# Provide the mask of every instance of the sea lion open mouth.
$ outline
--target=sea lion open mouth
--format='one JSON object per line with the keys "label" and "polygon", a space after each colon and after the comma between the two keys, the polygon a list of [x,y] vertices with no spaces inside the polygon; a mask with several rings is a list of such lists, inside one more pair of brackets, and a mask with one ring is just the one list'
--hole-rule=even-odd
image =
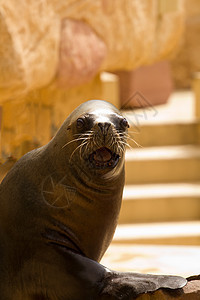
{"label": "sea lion open mouth", "polygon": [[97,168],[98,169],[112,168],[116,166],[119,160],[119,155],[115,153],[114,153],[109,149],[106,147],[102,147],[97,149],[91,154],[90,153],[89,160],[91,164],[92,162],[93,167]]}

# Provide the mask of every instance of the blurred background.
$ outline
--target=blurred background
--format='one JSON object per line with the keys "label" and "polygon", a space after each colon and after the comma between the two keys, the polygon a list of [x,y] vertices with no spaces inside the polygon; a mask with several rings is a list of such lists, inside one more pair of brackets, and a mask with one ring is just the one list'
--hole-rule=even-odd
{"label": "blurred background", "polygon": [[2,0],[0,6],[0,127],[1,132],[0,173],[1,180],[18,159],[27,152],[48,142],[71,111],[81,103],[90,99],[101,99],[109,101],[119,108],[128,119],[131,126],[129,144],[126,157],[126,182],[119,224],[112,243],[102,261],[106,266],[117,270],[175,274],[186,276],[199,273],[200,269],[200,0],[95,0],[49,0],[27,1],[19,0],[17,6],[14,0]]}

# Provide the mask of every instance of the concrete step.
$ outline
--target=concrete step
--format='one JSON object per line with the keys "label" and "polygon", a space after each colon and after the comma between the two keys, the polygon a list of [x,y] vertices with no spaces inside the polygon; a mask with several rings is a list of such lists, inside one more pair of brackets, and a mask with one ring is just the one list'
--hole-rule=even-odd
{"label": "concrete step", "polygon": [[129,150],[126,153],[126,184],[137,184],[152,183],[187,182],[200,181],[200,146],[192,145],[186,145],[184,146],[176,146],[156,147],[152,147]]}
{"label": "concrete step", "polygon": [[[180,90],[172,93],[166,103],[158,106],[153,106],[148,102],[149,107],[138,109],[126,110],[122,111],[129,122],[131,127],[129,131],[130,136],[137,142],[144,147],[171,145],[196,144],[200,141],[200,124],[195,116],[195,97],[193,92],[189,90]],[[131,146],[134,146],[134,143],[130,141]]]}
{"label": "concrete step", "polygon": [[[129,119],[130,124],[134,127],[136,126],[138,127],[142,125],[156,124],[163,123],[172,123],[170,124],[176,123],[193,122],[195,119],[195,96],[192,90],[179,90],[171,94],[168,100],[165,104],[154,106],[149,103],[147,107],[143,107],[139,109],[125,110],[123,111],[125,116]],[[139,92],[136,93],[140,96]],[[143,96],[145,95],[140,95]]]}
{"label": "concrete step", "polygon": [[172,221],[200,220],[200,181],[199,183],[159,184],[133,185],[126,185],[124,189],[122,205],[119,221],[120,224],[126,223],[153,222]]}
{"label": "concrete step", "polygon": [[200,221],[192,221],[190,222],[179,222],[153,223],[137,224],[118,225],[114,236],[113,243],[139,244],[168,245],[200,245]]}
{"label": "concrete step", "polygon": [[200,266],[200,246],[188,246],[160,245],[126,244],[122,244],[112,243],[105,254],[101,262],[101,263],[110,269],[125,272],[137,272],[141,273],[164,274],[179,275],[185,277],[191,276],[191,274],[199,274]]}
{"label": "concrete step", "polygon": [[198,137],[200,124],[196,121],[190,122],[186,122],[176,123],[162,123],[164,122],[150,124],[146,125],[137,126],[132,124],[131,129],[130,127],[129,133],[130,139],[128,139],[129,145],[134,148],[137,148],[137,143],[143,147],[153,147],[162,146],[179,145],[198,144]]}

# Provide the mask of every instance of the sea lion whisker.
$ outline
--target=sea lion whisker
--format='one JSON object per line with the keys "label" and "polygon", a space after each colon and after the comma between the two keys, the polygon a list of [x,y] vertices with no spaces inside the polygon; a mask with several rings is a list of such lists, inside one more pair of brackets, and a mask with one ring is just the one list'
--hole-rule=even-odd
{"label": "sea lion whisker", "polygon": [[127,137],[125,136],[120,136],[122,137],[118,136],[115,138],[119,141],[123,140],[127,140]]}
{"label": "sea lion whisker", "polygon": [[121,145],[126,143],[126,141],[124,141],[120,139],[121,140],[117,139],[116,142],[116,143]]}
{"label": "sea lion whisker", "polygon": [[129,136],[126,138],[132,141],[139,147],[144,148],[132,138]]}
{"label": "sea lion whisker", "polygon": [[122,136],[121,135],[123,136],[126,135],[127,137],[128,133],[126,132],[120,132],[119,130],[118,135]]}
{"label": "sea lion whisker", "polygon": [[134,131],[128,130],[129,133],[140,134],[140,132],[136,131]]}
{"label": "sea lion whisker", "polygon": [[73,155],[76,151],[77,150],[82,146],[87,143],[87,141],[82,141],[84,142],[79,145],[79,147],[78,145],[72,153],[70,157],[69,162],[71,162],[71,158],[72,160]]}
{"label": "sea lion whisker", "polygon": [[[85,144],[86,143],[80,145],[83,146],[79,148],[80,156],[81,159],[82,157],[82,153],[83,147]],[[88,143],[87,141],[86,146],[87,148]]]}
{"label": "sea lion whisker", "polygon": [[125,146],[121,144],[120,146],[121,148],[121,153],[124,153],[125,149]]}
{"label": "sea lion whisker", "polygon": [[120,151],[121,149],[120,154],[124,152],[123,149],[118,141],[117,142],[117,149],[120,149]]}
{"label": "sea lion whisker", "polygon": [[126,145],[130,144],[126,141],[121,141],[122,144]]}
{"label": "sea lion whisker", "polygon": [[72,140],[67,143],[66,144],[62,146],[62,149],[71,143],[74,142],[82,140],[84,140],[84,138],[78,138],[73,140]]}
{"label": "sea lion whisker", "polygon": [[127,141],[127,137],[126,136],[120,137],[118,135],[117,140],[120,141]]}
{"label": "sea lion whisker", "polygon": [[123,154],[123,150],[120,146],[120,150],[119,147],[118,145],[118,152],[121,157],[122,152]]}
{"label": "sea lion whisker", "polygon": [[123,132],[118,132],[116,136],[119,138],[117,139],[126,138],[129,136],[128,134],[124,132],[122,133]]}
{"label": "sea lion whisker", "polygon": [[119,147],[119,141],[116,139],[114,139],[114,144],[113,142],[114,146],[114,150],[113,148],[114,152],[117,152]]}
{"label": "sea lion whisker", "polygon": [[77,135],[81,137],[86,135],[90,135],[94,132],[92,130],[90,131],[88,131],[84,133],[80,134],[81,133],[75,134],[74,134],[76,137]]}
{"label": "sea lion whisker", "polygon": [[126,145],[132,150],[134,150],[134,148],[128,144]]}
{"label": "sea lion whisker", "polygon": [[[88,149],[89,145],[92,149],[93,142],[91,137],[87,139],[86,142],[88,143],[84,143],[80,149],[80,154],[82,159],[85,152],[86,154],[88,151]],[[82,156],[82,151],[84,151],[83,155]]]}
{"label": "sea lion whisker", "polygon": [[99,143],[98,142],[96,138],[95,139],[94,137],[93,142],[97,149],[98,148],[102,146],[97,144]]}
{"label": "sea lion whisker", "polygon": [[128,133],[126,133],[126,137],[130,139],[132,139],[132,136]]}
{"label": "sea lion whisker", "polygon": [[131,145],[126,142],[120,142],[125,146],[123,147],[127,146],[131,149],[133,149],[133,150],[135,149],[131,146],[129,146]]}
{"label": "sea lion whisker", "polygon": [[120,139],[119,136],[113,136],[113,143],[118,143],[116,142],[121,141],[121,137]]}
{"label": "sea lion whisker", "polygon": [[83,134],[79,135],[79,138],[86,138],[91,136],[91,134]]}
{"label": "sea lion whisker", "polygon": [[120,141],[119,143],[123,144],[124,145],[128,145],[128,142],[126,141]]}
{"label": "sea lion whisker", "polygon": [[89,145],[91,145],[91,148],[94,148],[92,146],[92,142],[88,142],[85,148],[85,152],[89,151],[88,150]]}
{"label": "sea lion whisker", "polygon": [[114,141],[113,135],[111,135],[110,140],[108,144],[108,148],[109,147],[113,144],[113,139]]}

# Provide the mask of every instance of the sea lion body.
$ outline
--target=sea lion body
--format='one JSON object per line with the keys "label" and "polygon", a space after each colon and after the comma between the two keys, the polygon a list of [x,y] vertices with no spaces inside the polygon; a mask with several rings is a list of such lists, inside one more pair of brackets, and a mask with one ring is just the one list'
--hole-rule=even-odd
{"label": "sea lion body", "polygon": [[76,109],[65,121],[53,139],[45,146],[28,153],[18,161],[2,182],[0,192],[0,289],[1,299],[8,300],[47,300],[57,300],[102,299],[107,296],[111,299],[128,299],[143,292],[155,290],[160,287],[179,288],[185,285],[186,281],[179,277],[168,277],[127,273],[120,273],[109,270],[98,263],[111,242],[116,226],[121,204],[124,182],[124,151],[126,143],[127,122],[115,107],[105,101],[88,101]]}

